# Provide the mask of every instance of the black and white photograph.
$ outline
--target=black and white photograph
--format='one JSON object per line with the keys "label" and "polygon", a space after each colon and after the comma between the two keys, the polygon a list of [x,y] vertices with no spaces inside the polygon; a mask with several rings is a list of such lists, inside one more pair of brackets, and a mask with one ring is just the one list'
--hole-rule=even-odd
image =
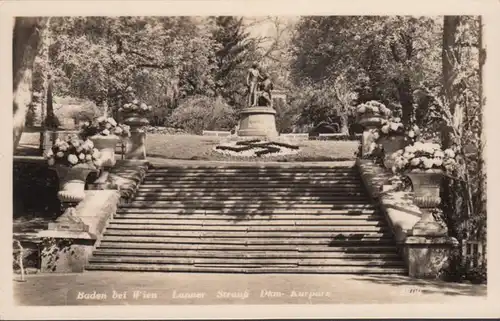
{"label": "black and white photograph", "polygon": [[[328,14],[276,14],[257,1],[261,14],[243,9],[232,14],[216,1],[221,9],[198,14],[171,14],[164,10],[157,14],[99,12],[64,14],[13,14],[5,49],[11,54],[13,116],[12,127],[13,157],[6,169],[13,208],[4,231],[12,242],[12,269],[5,282],[12,287],[12,305],[18,308],[60,307],[117,307],[123,313],[132,306],[167,312],[170,305],[188,312],[197,306],[242,307],[241,317],[251,318],[252,310],[279,307],[284,317],[288,306],[389,305],[379,314],[390,318],[393,304],[418,304],[405,313],[424,313],[425,304],[440,305],[485,304],[489,301],[488,271],[488,226],[491,199],[487,199],[487,135],[485,105],[492,109],[486,78],[490,44],[485,37],[494,32],[483,14],[336,14],[331,5]],[[3,92],[10,96],[10,87],[4,83]],[[253,2],[241,1],[244,8]],[[1,78],[11,78],[6,70]]]}

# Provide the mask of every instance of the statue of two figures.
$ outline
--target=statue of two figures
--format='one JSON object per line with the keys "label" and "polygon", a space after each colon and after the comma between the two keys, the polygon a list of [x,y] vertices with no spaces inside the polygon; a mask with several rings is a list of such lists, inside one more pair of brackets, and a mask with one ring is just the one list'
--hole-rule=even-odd
{"label": "statue of two figures", "polygon": [[255,62],[248,71],[246,81],[249,90],[248,97],[248,105],[251,107],[259,106],[263,106],[272,107],[272,97],[271,92],[273,88],[273,84],[268,74],[260,71],[258,66]]}

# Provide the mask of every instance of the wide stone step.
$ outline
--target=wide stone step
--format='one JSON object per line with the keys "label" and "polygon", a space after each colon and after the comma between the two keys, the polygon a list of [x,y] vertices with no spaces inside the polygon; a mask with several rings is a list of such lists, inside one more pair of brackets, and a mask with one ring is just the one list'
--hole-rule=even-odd
{"label": "wide stone step", "polygon": [[282,163],[276,166],[260,166],[261,164],[256,163],[250,166],[228,166],[221,163],[221,166],[201,167],[193,167],[189,166],[179,167],[154,167],[150,169],[151,172],[172,173],[177,173],[200,172],[205,173],[238,172],[250,172],[267,173],[306,172],[304,173],[313,172],[318,172],[322,173],[327,172],[333,172],[337,173],[344,172],[357,172],[357,168],[354,166],[310,166],[289,166],[292,165],[296,165],[298,164],[286,163]]}
{"label": "wide stone step", "polygon": [[100,248],[94,251],[94,256],[123,256],[146,257],[156,257],[211,258],[250,259],[306,259],[340,259],[338,258],[354,260],[379,259],[399,260],[400,258],[397,253],[358,253],[334,252],[306,252],[273,250],[269,251],[250,251],[242,250],[238,251],[234,250],[230,251],[220,250],[175,250],[165,251],[167,250],[144,249]]}
{"label": "wide stone step", "polygon": [[[323,190],[305,193],[293,191],[289,192],[285,191],[275,192],[261,192],[257,190],[252,191],[231,191],[230,196],[240,198],[252,198],[269,197],[282,198],[287,199],[285,198],[305,197],[303,198],[311,197],[315,198],[330,197],[366,197],[365,192],[355,192],[333,191]],[[227,197],[227,193],[221,193],[210,191],[210,190],[198,192],[185,192],[181,191],[177,192],[165,190],[154,192],[150,192],[139,189],[136,194],[136,196],[143,196],[174,197],[186,198],[189,197],[195,198],[196,197],[217,197],[223,195]]]}
{"label": "wide stone step", "polygon": [[143,264],[128,264],[100,263],[87,266],[87,270],[127,271],[174,272],[214,273],[243,273],[252,274],[269,273],[320,274],[401,274],[406,274],[406,269],[401,267],[396,268],[376,267],[352,266],[307,267],[263,267],[257,266],[253,267],[239,267],[207,266],[177,265]]}
{"label": "wide stone step", "polygon": [[172,182],[181,181],[204,182],[218,181],[223,182],[228,181],[243,182],[251,180],[266,182],[288,182],[292,181],[301,182],[323,182],[351,181],[360,182],[361,178],[357,175],[347,174],[335,175],[331,174],[323,175],[276,175],[241,175],[237,174],[233,175],[222,175],[218,174],[206,175],[179,175],[177,176],[157,174],[149,174],[143,178],[150,181],[161,181]]}
{"label": "wide stone step", "polygon": [[134,242],[130,240],[126,240],[123,242],[103,239],[99,245],[99,249],[124,250],[143,250],[166,251],[178,251],[182,252],[191,251],[217,251],[225,253],[240,252],[265,252],[308,253],[322,253],[326,255],[330,253],[359,254],[382,253],[396,253],[396,248],[392,245],[386,245],[374,244],[369,242],[359,243],[355,246],[328,246],[322,244],[296,245],[292,245],[287,243],[275,244],[199,244],[179,243],[173,244]]}
{"label": "wide stone step", "polygon": [[142,236],[126,234],[112,235],[105,233],[103,240],[111,242],[133,242],[156,243],[166,243],[177,244],[181,243],[188,244],[230,244],[242,246],[245,245],[277,245],[281,244],[292,245],[314,245],[347,246],[353,246],[365,243],[369,243],[373,245],[394,245],[392,238],[388,236],[383,237],[366,235],[344,236],[338,235],[337,238],[330,237],[318,238],[290,238],[290,236],[284,237],[268,237],[264,238],[260,237],[251,238],[231,237],[178,237],[174,236],[170,237],[160,236]]}
{"label": "wide stone step", "polygon": [[249,220],[258,218],[260,219],[264,218],[275,220],[302,219],[312,220],[349,219],[382,220],[383,216],[377,213],[372,209],[368,209],[361,211],[331,210],[320,210],[316,211],[308,210],[268,210],[250,211],[250,210],[238,212],[229,210],[202,210],[198,209],[190,211],[174,209],[169,209],[121,208],[114,217],[117,218],[152,218],[171,219],[208,220],[212,219],[217,220]]}
{"label": "wide stone step", "polygon": [[208,258],[156,257],[117,256],[95,256],[88,261],[91,263],[117,263],[115,264],[128,263],[159,264],[203,265],[205,264],[216,265],[220,264],[241,266],[257,264],[262,266],[283,264],[299,266],[376,266],[399,267],[403,266],[403,262],[399,260],[381,259],[374,258],[369,260],[363,259],[354,260],[341,258],[324,258],[320,259],[310,258],[303,258],[299,259],[289,258]]}
{"label": "wide stone step", "polygon": [[111,221],[109,227],[119,226],[140,225],[152,226],[159,225],[173,228],[178,226],[207,227],[222,228],[228,226],[250,226],[273,227],[280,226],[287,227],[291,226],[304,227],[313,227],[317,226],[332,227],[385,227],[389,225],[384,221],[379,221],[355,219],[351,220],[306,220],[282,220],[260,219],[236,220],[229,220],[227,218],[217,218],[210,220],[205,220],[201,219],[197,220],[177,219],[173,218],[167,219],[146,219],[142,218],[136,219],[131,218],[117,217]]}
{"label": "wide stone step", "polygon": [[241,202],[230,202],[232,201],[224,202],[208,202],[204,203],[196,202],[180,202],[158,201],[134,201],[131,203],[122,205],[121,208],[164,208],[199,209],[201,208],[206,209],[210,208],[215,209],[227,209],[237,211],[238,209],[244,211],[252,209],[266,209],[271,210],[279,208],[292,209],[309,209],[313,212],[316,212],[316,209],[372,209],[375,207],[371,204],[365,204],[365,202],[361,202],[358,204],[349,203],[349,202],[333,204],[319,204],[315,203],[309,204],[291,204],[287,202],[272,202],[262,203],[258,202],[251,204],[244,204]]}
{"label": "wide stone step", "polygon": [[143,230],[127,228],[121,229],[107,228],[104,235],[121,235],[138,236],[161,237],[214,238],[292,238],[290,237],[299,238],[358,238],[369,237],[367,238],[384,237],[391,237],[390,233],[382,233],[371,231],[296,231],[292,230],[284,231],[275,231],[271,230],[267,231],[251,230],[217,230],[188,231],[184,230],[179,231],[154,229]]}
{"label": "wide stone step", "polygon": [[179,187],[172,188],[174,187],[165,188],[165,186],[161,185],[150,186],[140,185],[138,192],[147,192],[151,193],[162,192],[202,193],[237,193],[241,192],[250,193],[254,193],[258,192],[263,193],[267,193],[271,195],[282,193],[320,193],[328,192],[333,194],[336,193],[342,193],[349,194],[353,192],[358,193],[364,193],[365,191],[361,185],[352,187],[340,186],[311,186],[305,187],[295,186],[289,183],[288,186],[272,187],[263,184],[257,187],[241,186],[226,187],[216,186],[203,186]]}
{"label": "wide stone step", "polygon": [[322,205],[326,205],[320,207],[327,207],[327,205],[348,204],[368,204],[367,200],[363,197],[353,198],[355,197],[323,198],[267,198],[263,197],[259,198],[233,198],[229,196],[220,195],[219,197],[202,197],[192,198],[160,197],[153,195],[148,196],[139,196],[134,198],[132,203],[128,204],[135,204],[138,202],[151,202],[155,204],[162,204],[181,205],[188,204],[190,207],[192,203],[198,204],[198,208],[205,208],[206,205],[211,206],[215,205],[228,206],[238,205],[240,207],[248,205],[255,206],[256,203],[264,206],[279,207],[287,206],[288,207],[292,205],[296,206],[305,207],[309,204],[311,208],[316,208]]}
{"label": "wide stone step", "polygon": [[331,188],[360,188],[361,184],[357,182],[342,182],[324,183],[320,182],[316,183],[304,182],[282,182],[274,183],[254,181],[238,182],[227,181],[225,182],[207,182],[203,183],[195,182],[186,182],[181,180],[176,182],[164,182],[144,181],[141,185],[141,187],[148,188],[191,188],[195,187],[202,188],[214,187],[223,188],[259,188],[263,187],[270,188],[291,188],[295,189],[306,188],[320,189]]}
{"label": "wide stone step", "polygon": [[215,201],[219,200],[230,201],[250,201],[254,202],[256,199],[260,201],[270,201],[268,200],[277,201],[331,201],[363,201],[368,204],[367,198],[363,195],[356,196],[350,195],[326,195],[316,196],[286,195],[278,196],[264,195],[256,197],[257,196],[249,194],[245,196],[221,194],[215,195],[188,196],[176,195],[168,196],[154,193],[142,193],[135,196],[134,201],[143,200],[183,201],[188,200],[193,201],[197,200],[206,201],[212,200]]}
{"label": "wide stone step", "polygon": [[366,232],[378,232],[376,233],[386,232],[388,229],[384,227],[370,226],[290,226],[286,227],[282,226],[262,226],[258,225],[250,226],[235,226],[227,225],[223,226],[219,225],[207,225],[189,226],[173,225],[137,224],[130,224],[116,223],[113,221],[107,226],[107,231],[114,230],[126,230],[130,231],[135,230],[148,231],[184,231],[190,234],[193,231],[202,231],[206,232],[210,231],[233,232],[313,232],[351,232],[355,233]]}

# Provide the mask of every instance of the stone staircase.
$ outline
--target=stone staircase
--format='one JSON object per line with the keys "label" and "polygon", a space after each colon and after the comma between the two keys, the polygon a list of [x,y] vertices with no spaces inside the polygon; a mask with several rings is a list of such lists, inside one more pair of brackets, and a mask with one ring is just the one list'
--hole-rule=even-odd
{"label": "stone staircase", "polygon": [[332,273],[365,274],[406,274],[404,263],[397,253],[396,246],[387,223],[370,202],[366,195],[356,169],[348,166],[227,166],[184,166],[155,168],[149,171],[132,201],[121,207],[109,223],[87,266],[88,270],[245,273]]}

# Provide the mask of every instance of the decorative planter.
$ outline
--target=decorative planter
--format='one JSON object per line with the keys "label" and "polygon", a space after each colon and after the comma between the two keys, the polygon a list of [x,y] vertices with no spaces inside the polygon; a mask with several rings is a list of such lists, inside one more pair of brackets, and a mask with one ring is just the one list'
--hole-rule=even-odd
{"label": "decorative planter", "polygon": [[100,159],[103,167],[112,167],[116,164],[115,151],[116,146],[120,140],[119,136],[113,135],[106,136],[100,135],[95,135],[88,138],[93,142],[95,148],[99,150],[101,155]]}
{"label": "decorative planter", "polygon": [[384,136],[379,139],[379,143],[383,146],[384,152],[384,164],[387,169],[393,168],[394,160],[392,154],[399,150],[403,149],[406,145],[405,141],[405,137],[402,133],[401,135],[394,135]]}
{"label": "decorative planter", "polygon": [[98,170],[94,166],[86,164],[78,164],[71,167],[63,165],[56,165],[52,167],[56,172],[59,179],[59,187],[58,198],[63,203],[78,203],[85,198],[85,183],[88,175],[92,172],[96,172]]}
{"label": "decorative planter", "polygon": [[149,125],[149,121],[140,113],[136,112],[124,112],[123,114],[124,122],[125,124],[130,126],[131,128],[135,128]]}
{"label": "decorative planter", "polygon": [[386,118],[380,114],[366,113],[362,115],[357,117],[357,123],[364,127],[365,129],[369,129],[377,127],[382,124],[382,121]]}
{"label": "decorative planter", "polygon": [[447,234],[447,228],[435,221],[430,210],[438,207],[441,201],[440,194],[440,189],[443,176],[443,171],[434,169],[429,171],[421,172],[409,172],[405,175],[410,178],[413,186],[414,200],[415,205],[419,206],[422,212],[422,216],[412,229],[412,235],[417,236],[442,236]]}
{"label": "decorative planter", "polygon": [[441,200],[440,195],[440,190],[443,174],[442,170],[430,170],[432,171],[418,172],[409,172],[405,175],[410,178],[413,186],[414,195],[414,201],[416,205],[422,208],[432,208],[436,207],[440,204]]}

